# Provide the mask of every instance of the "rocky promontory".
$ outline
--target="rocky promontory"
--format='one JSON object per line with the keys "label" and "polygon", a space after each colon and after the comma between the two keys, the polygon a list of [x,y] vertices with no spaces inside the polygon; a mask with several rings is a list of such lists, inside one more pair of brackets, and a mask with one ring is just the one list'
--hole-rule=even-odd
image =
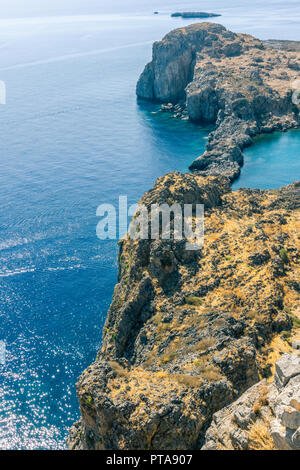
{"label": "rocky promontory", "polygon": [[82,375],[76,387],[82,419],[71,428],[69,443],[70,449],[200,449],[208,438],[206,431],[215,413],[234,401],[249,388],[264,378],[272,379],[275,361],[285,352],[292,352],[291,344],[296,336],[300,322],[300,277],[299,262],[300,182],[274,191],[244,189],[233,192],[224,176],[204,177],[194,174],[182,174],[175,172],[159,178],[153,188],[140,201],[148,207],[152,204],[205,204],[205,240],[203,249],[196,251],[186,251],[184,240],[133,240],[129,237],[120,241],[119,276],[103,332],[103,346],[95,361]]}
{"label": "rocky promontory", "polygon": [[[206,152],[193,163],[194,173],[183,174],[176,172],[161,176],[139,202],[149,210],[153,204],[168,205],[203,204],[205,209],[205,235],[203,248],[192,251],[187,250],[185,239],[135,239],[129,234],[120,241],[118,280],[103,331],[103,345],[94,362],[84,372],[76,385],[82,418],[70,429],[68,444],[70,449],[145,449],[154,450],[299,448],[299,358],[293,345],[299,345],[300,309],[300,182],[275,190],[240,189],[233,192],[230,183],[238,174],[243,161],[242,148],[250,144],[254,135],[276,129],[285,130],[299,125],[298,107],[293,104],[291,82],[296,76],[297,54],[268,47],[251,36],[231,33],[219,25],[203,23],[173,31],[153,47],[153,61],[146,66],[137,86],[138,97],[160,101],[169,109],[181,110],[194,120],[215,123],[215,129],[210,135]],[[194,213],[190,222],[195,223]]]}
{"label": "rocky promontory", "polygon": [[243,160],[243,148],[251,144],[254,136],[264,133],[300,127],[299,107],[292,100],[295,81],[299,78],[300,64],[300,53],[295,46],[282,41],[266,43],[245,34],[234,34],[219,24],[207,23],[200,23],[173,30],[160,41],[153,44],[153,59],[145,68],[137,85],[137,97],[167,103],[171,110],[174,105],[181,108],[183,114],[195,122],[215,124],[215,129],[209,136],[206,152],[191,164],[190,169],[204,175],[224,175],[233,180],[239,176]]}

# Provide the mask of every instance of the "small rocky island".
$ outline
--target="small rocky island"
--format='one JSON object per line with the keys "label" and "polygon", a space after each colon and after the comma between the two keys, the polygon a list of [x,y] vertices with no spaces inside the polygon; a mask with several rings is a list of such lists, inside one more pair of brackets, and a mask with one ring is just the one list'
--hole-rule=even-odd
{"label": "small rocky island", "polygon": [[188,19],[193,18],[208,18],[222,16],[219,14],[203,12],[176,12],[172,14],[171,13],[171,17],[180,17]]}
{"label": "small rocky island", "polygon": [[[265,388],[272,380],[275,362],[285,353],[298,355],[291,345],[299,335],[300,317],[300,258],[299,235],[300,213],[300,181],[276,191],[248,190],[231,191],[226,177],[175,173],[161,177],[141,201],[148,207],[153,203],[203,203],[205,207],[205,244],[202,250],[190,252],[185,250],[185,243],[177,240],[123,240],[120,245],[119,262],[119,276],[103,332],[103,346],[94,362],[83,373],[76,386],[82,419],[70,429],[69,449],[178,449],[223,448],[241,448],[254,449],[263,444],[258,442],[261,427],[269,444],[281,446],[280,439],[285,440],[280,408],[291,405],[283,400],[288,378],[298,374],[298,379],[292,389],[295,406],[299,406],[299,358],[295,365],[286,361],[279,389]],[[299,432],[294,436],[296,423],[288,426],[292,431],[284,446],[299,445]],[[232,423],[227,433],[227,411],[214,414],[231,405],[238,424]],[[251,399],[238,397],[263,379],[263,383],[249,392]],[[293,412],[299,422],[300,409]]]}
{"label": "small rocky island", "polygon": [[94,362],[84,372],[76,385],[82,418],[71,428],[68,443],[70,449],[166,449],[300,449],[300,359],[298,350],[300,335],[300,181],[277,190],[231,189],[231,182],[239,173],[243,160],[242,150],[259,133],[299,127],[299,110],[292,100],[292,83],[298,75],[299,55],[297,51],[275,49],[248,35],[235,34],[216,24],[202,23],[173,31],[153,46],[153,60],[146,67],[137,85],[137,93],[140,98],[158,101],[195,121],[213,122],[216,128],[210,135],[206,152],[192,164],[193,173],[182,174],[175,172],[162,176],[140,201],[148,208],[153,204],[205,204],[205,243],[200,251],[186,251],[184,240],[133,240],[127,237],[120,241],[118,280],[103,331],[103,345]]}

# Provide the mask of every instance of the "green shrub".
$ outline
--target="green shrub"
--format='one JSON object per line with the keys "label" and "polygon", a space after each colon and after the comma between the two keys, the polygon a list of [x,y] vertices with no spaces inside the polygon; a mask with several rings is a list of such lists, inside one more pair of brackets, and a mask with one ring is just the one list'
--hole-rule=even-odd
{"label": "green shrub", "polygon": [[283,248],[279,250],[279,255],[283,262],[286,264],[290,261],[289,260],[287,252],[284,248]]}
{"label": "green shrub", "polygon": [[293,328],[300,328],[300,319],[294,316],[292,316]]}
{"label": "green shrub", "polygon": [[289,331],[282,331],[281,336],[281,338],[288,341],[289,340],[291,336],[291,332]]}

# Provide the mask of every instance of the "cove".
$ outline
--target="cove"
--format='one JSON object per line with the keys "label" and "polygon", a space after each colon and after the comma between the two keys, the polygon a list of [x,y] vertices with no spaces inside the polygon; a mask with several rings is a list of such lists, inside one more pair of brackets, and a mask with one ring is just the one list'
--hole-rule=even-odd
{"label": "cove", "polygon": [[243,187],[263,189],[275,189],[293,182],[299,180],[300,176],[300,130],[291,130],[284,133],[278,132],[271,134],[267,134],[256,137],[252,145],[244,150],[244,165],[241,169],[241,176],[233,183],[232,187],[234,190]]}

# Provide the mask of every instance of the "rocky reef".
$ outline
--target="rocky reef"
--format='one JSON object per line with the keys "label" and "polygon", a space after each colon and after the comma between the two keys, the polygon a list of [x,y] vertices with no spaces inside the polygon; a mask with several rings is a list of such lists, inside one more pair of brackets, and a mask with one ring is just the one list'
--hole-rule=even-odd
{"label": "rocky reef", "polygon": [[168,106],[171,111],[174,106],[180,107],[182,116],[187,116],[193,121],[215,124],[215,129],[209,136],[206,151],[191,164],[190,169],[204,175],[221,175],[229,177],[231,181],[238,177],[243,163],[243,148],[251,144],[254,136],[264,133],[300,127],[299,107],[292,100],[294,81],[299,78],[300,64],[300,53],[294,42],[286,41],[263,42],[245,34],[236,34],[227,30],[222,25],[211,23],[199,23],[175,30],[166,35],[161,41],[154,43],[152,60],[145,68],[137,84],[137,94],[139,98],[158,101]]}
{"label": "rocky reef", "polygon": [[216,413],[213,417],[212,423],[206,433],[205,443],[201,450],[274,450],[300,450],[300,357],[286,353],[276,363],[275,380],[271,384],[264,379],[249,389],[234,403]]}
{"label": "rocky reef", "polygon": [[185,250],[185,240],[133,240],[128,236],[120,242],[119,265],[119,276],[103,332],[103,346],[94,363],[84,371],[77,385],[77,391],[82,419],[71,428],[68,444],[70,449],[199,449],[211,441],[209,430],[214,414],[234,401],[249,388],[266,378],[272,377],[275,363],[283,353],[292,351],[290,344],[296,339],[300,320],[299,224],[300,214],[300,182],[277,190],[231,190],[228,178],[220,176],[201,176],[197,174],[182,174],[175,172],[159,178],[153,188],[143,196],[141,203],[148,207],[152,204],[205,204],[205,244],[198,252]]}

